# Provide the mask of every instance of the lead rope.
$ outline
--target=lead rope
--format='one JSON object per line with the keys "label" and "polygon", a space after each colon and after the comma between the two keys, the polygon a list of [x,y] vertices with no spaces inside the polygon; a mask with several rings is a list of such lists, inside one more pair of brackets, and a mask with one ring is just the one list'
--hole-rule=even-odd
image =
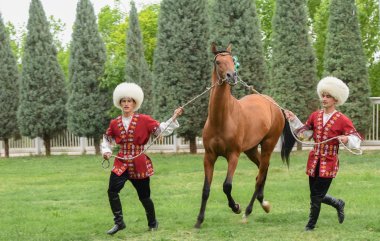
{"label": "lead rope", "polygon": [[[360,149],[353,148],[351,149],[346,146],[339,138],[341,136],[337,136],[318,143],[312,142],[305,142],[301,140],[294,134],[293,130],[291,130],[291,132],[294,138],[300,143],[307,145],[318,145],[316,146],[326,143],[335,139],[337,139],[342,146],[351,153],[355,155],[362,155],[363,151],[359,148]],[[254,87],[247,84],[247,83],[242,80],[241,80],[240,76],[238,76],[239,82],[243,84],[242,85],[253,92],[263,97],[282,110],[284,111],[287,109],[285,109],[279,105],[267,96],[262,94],[253,88]]]}
{"label": "lead rope", "polygon": [[[118,158],[118,159],[123,161],[132,160],[138,157],[147,152],[154,143],[156,143],[156,141],[162,137],[162,133],[164,133],[170,125],[171,124],[173,123],[173,118],[166,127],[161,131],[159,135],[157,135],[147,147],[148,148],[144,148],[144,150],[138,154],[138,155],[126,158],[119,157],[115,155],[111,155],[110,157]],[[196,96],[180,107],[183,108],[193,102],[200,97],[208,92],[213,88],[214,88],[216,84],[215,82],[212,86],[208,87],[206,87],[206,90]],[[103,168],[106,169],[110,166],[110,161],[103,158],[102,165]]]}

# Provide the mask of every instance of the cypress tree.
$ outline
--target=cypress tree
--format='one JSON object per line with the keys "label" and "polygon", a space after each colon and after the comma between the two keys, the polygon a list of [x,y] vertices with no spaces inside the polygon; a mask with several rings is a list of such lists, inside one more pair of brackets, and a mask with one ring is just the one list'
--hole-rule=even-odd
{"label": "cypress tree", "polygon": [[100,154],[100,139],[106,128],[109,120],[108,111],[111,106],[110,93],[106,90],[100,87],[101,78],[103,77],[106,58],[106,52],[104,44],[99,34],[93,7],[89,0],[80,0],[77,5],[76,15],[70,48],[71,52],[69,67],[69,74],[70,78],[69,89],[69,97],[67,105],[68,113],[68,129],[78,136],[84,136],[90,138],[94,138],[94,144],[96,149],[96,153]]}
{"label": "cypress tree", "polygon": [[364,134],[369,129],[370,119],[369,86],[365,55],[363,50],[357,14],[357,9],[355,4],[355,0],[347,0],[343,1],[337,0],[332,0],[330,6],[330,10],[324,59],[324,76],[333,76],[338,78],[345,82],[349,87],[350,91],[350,95],[347,101],[341,108],[342,112],[351,118],[358,131]]}
{"label": "cypress tree", "polygon": [[[235,0],[221,0],[215,1],[212,6],[211,21],[211,41],[217,43],[217,46],[227,47],[228,43],[232,43],[233,55],[237,56],[240,63],[240,67],[238,73],[241,79],[248,84],[253,86],[256,90],[261,92],[265,89],[268,79],[261,37],[260,22],[256,10],[255,1],[249,0],[233,1]],[[233,94],[238,97],[252,93],[240,84],[233,88]]]}
{"label": "cypress tree", "polygon": [[[171,116],[175,108],[192,99],[195,95],[199,94],[205,90],[206,86],[210,86],[211,62],[208,57],[209,47],[207,43],[209,38],[209,33],[206,6],[206,0],[183,1],[173,0],[162,0],[161,5],[158,26],[157,44],[154,59],[154,77],[153,81],[154,101],[154,117],[164,120]],[[181,126],[177,131],[179,135],[190,141],[190,152],[196,153],[196,138],[200,133],[203,127],[206,118],[208,105],[207,96],[204,95],[194,102],[185,107],[185,114],[179,118]]]}
{"label": "cypress tree", "polygon": [[306,120],[309,114],[317,108],[318,104],[316,90],[316,84],[317,82],[315,58],[308,33],[306,3],[302,0],[296,0],[292,1],[284,0],[277,0],[273,22],[272,47],[273,52],[271,62],[271,88],[270,93],[280,105],[292,111],[302,120]]}
{"label": "cypress tree", "polygon": [[32,0],[30,4],[26,40],[22,62],[22,76],[20,86],[20,103],[17,114],[19,126],[22,135],[32,137],[30,138],[39,137],[43,139],[46,150],[46,155],[50,155],[50,139],[60,132],[66,129],[67,115],[65,108],[67,97],[65,86],[65,81],[63,72],[57,60],[57,52],[53,44],[52,36],[49,30],[49,26],[42,6],[40,0]]}
{"label": "cypress tree", "polygon": [[316,53],[317,63],[317,75],[319,78],[322,77],[324,69],[324,53],[326,40],[326,36],[329,11],[328,11],[330,3],[330,0],[322,0],[318,9],[315,15],[315,25],[314,29],[316,36],[316,40],[314,43],[314,48]]}
{"label": "cypress tree", "polygon": [[152,86],[152,75],[149,68],[146,60],[144,56],[144,49],[142,36],[138,19],[137,11],[135,5],[134,0],[131,3],[131,8],[129,16],[129,27],[127,35],[126,44],[126,49],[127,57],[126,61],[125,78],[125,82],[134,82],[139,85],[143,89],[144,93],[144,103],[139,111],[142,113],[152,114],[153,107]]}
{"label": "cypress tree", "polygon": [[18,92],[18,88],[19,76],[18,72],[16,59],[12,51],[9,38],[6,31],[1,14],[0,15],[0,127],[0,140],[4,140],[4,145],[5,157],[9,157],[9,138],[18,133],[17,120]]}

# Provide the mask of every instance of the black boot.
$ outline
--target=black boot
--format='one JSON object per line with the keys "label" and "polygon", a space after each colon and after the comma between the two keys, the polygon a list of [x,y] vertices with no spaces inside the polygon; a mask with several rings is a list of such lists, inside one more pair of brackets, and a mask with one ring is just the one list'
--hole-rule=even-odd
{"label": "black boot", "polygon": [[318,197],[311,197],[310,208],[309,220],[306,226],[305,227],[305,231],[310,231],[314,230],[316,224],[319,216],[320,211],[321,203],[322,198]]}
{"label": "black boot", "polygon": [[127,227],[126,226],[123,220],[122,208],[118,193],[110,192],[108,192],[110,206],[114,216],[114,221],[115,225],[109,230],[108,229],[107,234],[112,235],[116,233],[121,230],[125,229]]}
{"label": "black boot", "polygon": [[335,208],[336,208],[337,212],[338,218],[339,223],[343,223],[345,217],[344,212],[345,203],[343,200],[339,199],[337,199],[327,194],[326,194],[324,198],[322,199],[322,203],[328,204],[329,205]]}
{"label": "black boot", "polygon": [[147,199],[140,200],[145,210],[148,223],[148,231],[154,231],[158,229],[158,223],[155,216],[155,210],[153,201],[149,198],[145,198]]}

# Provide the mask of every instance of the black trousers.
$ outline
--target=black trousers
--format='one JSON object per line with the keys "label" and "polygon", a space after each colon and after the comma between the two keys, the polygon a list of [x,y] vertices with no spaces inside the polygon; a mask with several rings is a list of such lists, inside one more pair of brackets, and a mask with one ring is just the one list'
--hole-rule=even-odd
{"label": "black trousers", "polygon": [[[131,182],[135,189],[136,189],[139,199],[142,200],[149,198],[150,198],[150,192],[151,194],[150,187],[150,178],[148,177],[144,179],[130,179]],[[120,176],[118,176],[114,173],[112,171],[109,180],[109,184],[108,193],[119,193],[124,186],[127,180],[128,181],[129,180],[127,171]]]}
{"label": "black trousers", "polygon": [[319,161],[316,167],[315,176],[316,177],[313,177],[309,176],[309,182],[310,194],[310,198],[315,197],[323,198],[327,193],[332,182],[333,178],[323,178],[319,177]]}

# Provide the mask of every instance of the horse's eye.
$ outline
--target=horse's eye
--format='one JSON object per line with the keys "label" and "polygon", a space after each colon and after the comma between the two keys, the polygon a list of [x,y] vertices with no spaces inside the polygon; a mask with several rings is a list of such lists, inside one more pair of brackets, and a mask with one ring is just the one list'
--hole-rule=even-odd
{"label": "horse's eye", "polygon": [[215,61],[215,64],[219,65],[220,63],[220,61]]}

